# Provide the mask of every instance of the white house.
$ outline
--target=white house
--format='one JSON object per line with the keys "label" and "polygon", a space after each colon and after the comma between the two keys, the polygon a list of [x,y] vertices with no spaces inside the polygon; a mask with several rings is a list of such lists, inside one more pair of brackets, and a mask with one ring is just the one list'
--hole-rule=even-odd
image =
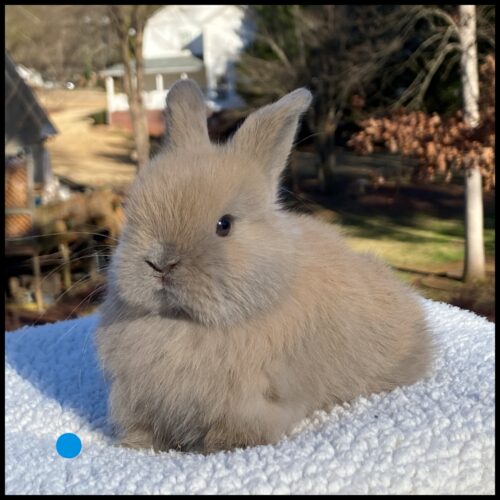
{"label": "white house", "polygon": [[[171,5],[160,8],[147,22],[145,28],[143,50],[145,73],[145,91],[144,100],[150,122],[159,121],[154,112],[163,110],[169,86],[178,79],[188,77],[197,81],[204,92],[209,106],[214,110],[234,107],[243,103],[235,90],[235,73],[234,66],[241,51],[252,38],[252,30],[245,6],[229,5]],[[106,79],[108,118],[109,123],[122,123],[124,113],[128,116],[128,104],[127,97],[123,90],[124,64],[117,64],[101,72]]]}
{"label": "white house", "polygon": [[32,87],[43,87],[44,83],[41,74],[33,68],[28,68],[24,65],[18,64],[16,67],[17,72],[28,85]]}

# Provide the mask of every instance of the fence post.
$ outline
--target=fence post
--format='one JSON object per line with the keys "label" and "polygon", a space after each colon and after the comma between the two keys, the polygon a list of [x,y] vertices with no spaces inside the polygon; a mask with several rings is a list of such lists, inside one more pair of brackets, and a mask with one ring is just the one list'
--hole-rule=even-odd
{"label": "fence post", "polygon": [[71,286],[71,271],[69,253],[69,249],[66,243],[59,243],[59,250],[63,259],[63,285],[65,290],[68,290]]}

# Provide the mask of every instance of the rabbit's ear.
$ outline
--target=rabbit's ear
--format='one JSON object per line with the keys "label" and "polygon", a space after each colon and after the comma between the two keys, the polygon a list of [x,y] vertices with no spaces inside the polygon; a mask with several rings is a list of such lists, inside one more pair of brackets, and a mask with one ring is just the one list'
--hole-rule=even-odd
{"label": "rabbit's ear", "polygon": [[272,104],[263,107],[249,115],[235,134],[232,140],[233,147],[244,154],[256,158],[272,177],[272,180],[277,182],[280,175],[285,166],[296,134],[299,118],[308,108],[312,99],[311,93],[306,88],[299,88]]}
{"label": "rabbit's ear", "polygon": [[191,146],[195,147],[203,142],[209,142],[207,123],[207,107],[205,103],[203,95],[197,83],[189,78],[175,82],[168,92],[166,102],[166,144],[170,147],[182,147]]}

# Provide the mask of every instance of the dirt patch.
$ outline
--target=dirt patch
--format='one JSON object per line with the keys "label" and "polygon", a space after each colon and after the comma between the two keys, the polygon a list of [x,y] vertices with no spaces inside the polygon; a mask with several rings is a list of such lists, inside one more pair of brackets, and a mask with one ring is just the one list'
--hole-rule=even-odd
{"label": "dirt patch", "polygon": [[106,95],[104,91],[79,90],[68,91],[59,90],[40,92],[38,97],[46,109],[51,109],[50,118],[58,130],[59,134],[46,142],[51,158],[54,173],[65,177],[75,182],[95,187],[109,187],[127,190],[135,176],[137,168],[131,158],[133,147],[133,141],[129,133],[102,125],[94,125],[90,115],[106,109]]}
{"label": "dirt patch", "polygon": [[451,262],[425,266],[425,268],[409,269],[396,268],[403,278],[417,288],[423,296],[435,300],[448,303],[464,309],[472,311],[480,316],[486,317],[490,321],[495,322],[495,261],[493,257],[488,257],[486,261],[486,278],[483,282],[471,283],[465,283],[461,280],[463,273],[463,262]]}

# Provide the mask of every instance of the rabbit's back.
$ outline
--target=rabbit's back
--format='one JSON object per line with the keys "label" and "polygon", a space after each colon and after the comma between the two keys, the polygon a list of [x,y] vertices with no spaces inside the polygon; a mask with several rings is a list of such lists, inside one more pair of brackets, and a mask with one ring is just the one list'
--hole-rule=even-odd
{"label": "rabbit's back", "polygon": [[[284,332],[296,332],[296,348],[288,355],[295,364],[294,370],[305,380],[304,391],[314,383],[318,397],[330,401],[347,401],[358,395],[392,389],[397,386],[413,383],[426,374],[430,366],[433,348],[422,308],[414,291],[399,280],[387,266],[372,255],[356,253],[348,247],[334,226],[315,220],[308,216],[290,215],[289,217],[302,233],[298,248],[301,264],[289,297],[278,316]],[[300,386],[300,376],[296,381]]]}

